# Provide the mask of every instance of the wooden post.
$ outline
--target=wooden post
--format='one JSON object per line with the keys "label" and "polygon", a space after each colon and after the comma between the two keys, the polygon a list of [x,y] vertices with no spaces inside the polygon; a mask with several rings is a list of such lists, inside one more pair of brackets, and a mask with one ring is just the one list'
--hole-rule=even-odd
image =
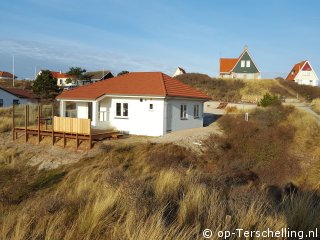
{"label": "wooden post", "polygon": [[92,147],[92,129],[90,124],[90,129],[89,142],[89,149],[93,148]]}
{"label": "wooden post", "polygon": [[66,145],[66,141],[65,132],[63,132],[63,145],[64,149]]}
{"label": "wooden post", "polygon": [[76,148],[78,151],[79,143],[78,132],[77,134],[76,132]]}
{"label": "wooden post", "polygon": [[28,140],[28,131],[27,133],[28,129],[28,122],[29,118],[28,113],[28,107],[30,106],[26,105],[25,108],[25,142],[29,141]]}
{"label": "wooden post", "polygon": [[12,110],[12,128],[13,140],[15,140],[16,139],[15,134],[15,106],[13,103]]}
{"label": "wooden post", "polygon": [[38,132],[38,145],[40,143],[41,139],[40,131],[41,129],[41,125],[40,121],[41,115],[41,105],[38,105],[38,125],[37,123],[38,127],[38,130],[37,128]]}
{"label": "wooden post", "polygon": [[54,103],[52,103],[52,107],[51,116],[52,114],[51,118],[52,132],[52,144],[53,146],[55,142],[54,129]]}

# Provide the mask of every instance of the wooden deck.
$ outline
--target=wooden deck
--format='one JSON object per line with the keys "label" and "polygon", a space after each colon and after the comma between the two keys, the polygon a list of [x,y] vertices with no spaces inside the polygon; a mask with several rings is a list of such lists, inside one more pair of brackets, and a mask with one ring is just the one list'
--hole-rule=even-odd
{"label": "wooden deck", "polygon": [[37,136],[39,144],[44,137],[51,137],[53,146],[58,140],[63,139],[63,146],[66,147],[68,139],[76,139],[76,147],[78,150],[79,144],[80,146],[80,141],[87,140],[89,143],[89,149],[91,149],[94,141],[100,141],[106,139],[117,139],[123,136],[119,131],[101,130],[96,129],[92,129],[91,134],[79,134],[63,132],[58,132],[51,130],[40,130],[36,128],[15,127],[13,130],[13,140],[17,139],[24,136],[25,138],[25,142],[28,142],[30,136]]}
{"label": "wooden deck", "polygon": [[[50,137],[53,145],[58,141],[62,139],[63,141],[63,147],[66,147],[68,139],[76,139],[76,149],[78,149],[80,144],[85,140],[89,142],[89,149],[91,149],[94,141],[100,141],[104,139],[116,139],[124,135],[119,132],[120,131],[93,129],[91,126],[91,120],[89,119],[68,118],[64,117],[56,117],[54,114],[54,109],[53,104],[51,110],[51,116],[47,117],[43,116],[42,111],[42,105],[38,105],[37,112],[36,123],[29,125],[29,105],[26,104],[24,114],[24,125],[23,127],[15,125],[15,109],[13,105],[12,117],[13,135],[13,141],[20,137],[24,136],[26,142],[28,142],[30,136],[36,136],[39,144],[44,137]],[[47,121],[52,122],[49,125]]]}

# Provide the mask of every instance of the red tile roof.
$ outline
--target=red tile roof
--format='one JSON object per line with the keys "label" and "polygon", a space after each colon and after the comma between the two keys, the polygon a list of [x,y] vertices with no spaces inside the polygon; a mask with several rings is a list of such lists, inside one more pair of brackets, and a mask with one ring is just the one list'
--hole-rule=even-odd
{"label": "red tile roof", "polygon": [[37,97],[32,91],[28,90],[21,89],[17,88],[10,88],[0,87],[0,89],[2,89],[7,92],[12,94],[20,98],[37,99]]}
{"label": "red tile roof", "polygon": [[291,71],[289,73],[286,79],[287,80],[294,81],[296,76],[299,72],[300,70],[307,61],[302,61],[302,62],[295,64]]}
{"label": "red tile roof", "polygon": [[[13,74],[9,73],[10,72],[0,71],[0,77],[5,78],[13,78]],[[14,77],[17,78],[17,76]]]}
{"label": "red tile roof", "polygon": [[212,99],[209,96],[183,83],[178,80],[160,72],[133,72],[121,76],[101,81],[62,92],[57,98],[60,99],[88,99],[93,100],[107,94],[114,95],[125,95],[148,96],[175,97],[200,98],[201,99]]}
{"label": "red tile roof", "polygon": [[221,58],[220,61],[220,73],[226,73],[231,72],[231,71],[234,67],[238,61],[238,58]]}
{"label": "red tile roof", "polygon": [[53,77],[56,78],[73,78],[73,76],[71,75],[69,75],[65,73],[55,72],[51,71]]}

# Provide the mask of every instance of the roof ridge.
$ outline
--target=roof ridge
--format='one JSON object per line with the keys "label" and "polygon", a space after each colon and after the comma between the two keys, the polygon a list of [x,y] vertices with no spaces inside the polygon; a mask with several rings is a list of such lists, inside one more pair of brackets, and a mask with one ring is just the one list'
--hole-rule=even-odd
{"label": "roof ridge", "polygon": [[164,89],[165,96],[169,95],[168,94],[166,85],[164,77],[164,75],[165,74],[161,73],[162,82]]}

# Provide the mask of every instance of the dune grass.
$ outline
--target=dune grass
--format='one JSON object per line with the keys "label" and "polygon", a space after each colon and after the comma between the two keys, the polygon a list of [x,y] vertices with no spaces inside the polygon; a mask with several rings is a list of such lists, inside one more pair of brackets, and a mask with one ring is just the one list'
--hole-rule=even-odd
{"label": "dune grass", "polygon": [[314,99],[311,103],[312,109],[319,114],[320,114],[320,98],[318,98]]}
{"label": "dune grass", "polygon": [[221,101],[236,102],[242,101],[256,103],[267,93],[274,95],[289,97],[295,97],[296,94],[294,90],[283,85],[277,80],[272,79],[250,80],[221,79],[212,78],[204,74],[194,73],[184,74],[176,77],[183,82],[199,89],[205,92],[213,98],[213,100]]}
{"label": "dune grass", "polygon": [[12,128],[12,109],[10,108],[0,108],[0,133],[10,131]]}
{"label": "dune grass", "polygon": [[[240,228],[255,230],[264,230],[269,228],[275,231],[285,227],[295,230],[312,230],[320,226],[319,187],[320,152],[318,147],[320,132],[314,120],[305,113],[290,107],[279,106],[255,109],[249,113],[249,122],[244,121],[242,114],[232,114],[221,117],[218,121],[225,134],[223,136],[213,135],[203,141],[204,147],[202,153],[195,153],[183,147],[172,144],[126,144],[102,145],[98,155],[52,170],[39,170],[35,167],[27,166],[26,155],[11,148],[0,148],[0,235],[0,239],[157,239],[203,239],[202,232],[205,228],[213,229],[213,239],[218,239],[217,232],[221,230],[234,230]],[[300,188],[297,194],[286,193],[284,187],[289,182],[293,182]]]}

